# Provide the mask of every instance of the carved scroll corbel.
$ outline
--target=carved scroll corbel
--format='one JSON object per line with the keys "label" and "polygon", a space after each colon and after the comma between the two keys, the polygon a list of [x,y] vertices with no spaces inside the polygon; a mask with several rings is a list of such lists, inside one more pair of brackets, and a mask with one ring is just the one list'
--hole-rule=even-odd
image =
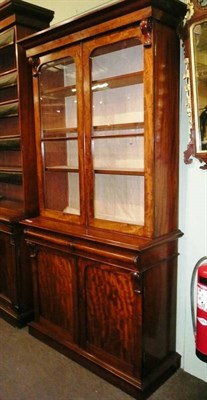
{"label": "carved scroll corbel", "polygon": [[146,46],[150,46],[152,42],[152,19],[150,18],[143,20],[140,23],[140,29],[142,33],[143,37],[143,45]]}
{"label": "carved scroll corbel", "polygon": [[38,58],[32,57],[31,56],[28,60],[29,65],[32,67],[32,75],[35,77],[37,77],[39,73],[40,59]]}

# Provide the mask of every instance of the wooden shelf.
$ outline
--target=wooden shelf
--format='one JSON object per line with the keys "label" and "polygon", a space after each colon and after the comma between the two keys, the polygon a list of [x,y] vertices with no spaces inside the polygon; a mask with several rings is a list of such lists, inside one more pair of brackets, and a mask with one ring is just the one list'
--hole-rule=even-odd
{"label": "wooden shelf", "polygon": [[10,166],[12,167],[6,166],[7,167],[3,166],[0,165],[0,171],[7,172],[8,172],[22,173],[22,171],[21,167],[17,166]]}
{"label": "wooden shelf", "polygon": [[93,129],[95,132],[98,131],[103,131],[108,130],[106,131],[113,130],[118,130],[135,129],[139,129],[144,128],[144,122],[130,122],[128,123],[112,124],[106,125],[102,125],[94,126]]}
{"label": "wooden shelf", "polygon": [[71,133],[77,133],[77,127],[59,127],[55,128],[43,129],[43,133],[44,135],[47,134],[54,134]]}
{"label": "wooden shelf", "polygon": [[[92,82],[92,91],[101,91],[109,89],[113,89],[143,83],[143,71],[138,71],[140,72],[133,73],[112,77],[108,77],[104,79],[98,80]],[[75,84],[70,86],[67,86],[54,88],[46,90],[42,92],[42,98],[49,99],[49,100],[53,99],[57,99],[76,95],[76,88]],[[44,104],[43,102],[43,107],[52,106],[49,104]],[[53,106],[57,106],[56,102]],[[60,106],[64,104],[61,102]],[[106,84],[107,86],[103,85]]]}
{"label": "wooden shelf", "polygon": [[40,141],[45,142],[60,141],[68,141],[73,140],[73,141],[78,139],[78,137],[76,136],[72,137],[64,136],[56,136],[54,137],[45,137]]}
{"label": "wooden shelf", "polygon": [[144,136],[144,133],[127,133],[129,134],[125,133],[127,134],[123,134],[109,135],[93,136],[92,135],[92,139],[109,139],[124,138],[135,137],[139,137]]}
{"label": "wooden shelf", "polygon": [[[94,171],[95,173],[100,174],[120,175],[129,175],[144,176],[144,170],[128,168],[129,169],[113,169],[99,168],[95,168]],[[45,171],[50,172],[48,171],[55,172],[79,172],[79,169],[75,167],[59,166],[53,166],[49,167],[45,167]]]}
{"label": "wooden shelf", "polygon": [[[123,87],[139,84],[143,83],[143,71],[138,71],[138,72],[120,75],[121,76],[109,77],[99,80],[93,81],[92,84],[92,91],[101,91],[109,89],[113,89]],[[104,86],[102,85],[107,84],[107,86],[102,87]]]}
{"label": "wooden shelf", "polygon": [[137,169],[113,169],[99,168],[95,168],[94,171],[96,174],[100,174],[117,175],[129,175],[140,176],[144,176],[144,170]]}
{"label": "wooden shelf", "polygon": [[42,96],[40,96],[44,99],[45,98],[50,100],[53,99],[55,100],[56,98],[58,99],[64,97],[75,96],[76,94],[76,89],[75,85],[71,85],[69,86],[65,86],[49,89],[42,92]]}
{"label": "wooden shelf", "polygon": [[[129,130],[133,130],[144,129],[144,122],[136,122],[132,123],[122,123],[118,124],[102,125],[93,126],[93,132],[112,131],[124,130],[123,131]],[[46,135],[50,135],[70,133],[78,133],[77,131],[77,127],[62,127],[63,128],[59,127],[55,128],[43,129],[43,134]],[[48,138],[44,136],[45,137],[41,139],[43,140],[68,139],[74,139],[78,137],[76,136],[72,137],[60,136],[54,138],[52,137],[48,137]],[[143,135],[142,131],[141,133],[137,132],[137,133],[132,132],[134,133],[124,134],[120,134],[120,137],[125,136],[135,135],[136,136],[141,136]],[[105,135],[102,136],[97,136],[93,134],[92,134],[91,138],[101,138],[105,136]],[[106,135],[107,136],[111,137],[115,137],[115,135]]]}
{"label": "wooden shelf", "polygon": [[78,173],[79,171],[80,170],[76,167],[60,166],[53,166],[49,167],[45,167],[45,171],[50,172],[74,172]]}

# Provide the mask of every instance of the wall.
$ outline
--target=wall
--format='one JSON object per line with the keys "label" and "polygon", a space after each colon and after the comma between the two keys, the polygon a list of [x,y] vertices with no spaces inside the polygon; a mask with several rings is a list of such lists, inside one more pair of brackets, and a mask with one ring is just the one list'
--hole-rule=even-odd
{"label": "wall", "polygon": [[[179,217],[179,227],[185,235],[179,240],[179,249],[180,253],[178,267],[178,293],[177,297],[178,301],[177,320],[177,350],[182,356],[182,367],[188,372],[206,381],[207,381],[207,365],[198,359],[195,355],[194,337],[192,329],[190,303],[190,285],[192,272],[195,265],[199,259],[207,254],[207,171],[199,170],[199,162],[195,159],[191,165],[185,165],[183,161],[183,152],[187,147],[189,131],[188,122],[185,105],[185,96],[184,83],[182,78],[184,70],[182,45],[181,48],[181,81],[180,104],[180,162]],[[108,3],[112,3],[116,1],[112,0],[79,0],[27,0],[28,2],[51,9],[55,11],[55,17],[52,24],[57,23],[72,16]]]}
{"label": "wall", "polygon": [[183,50],[181,46],[181,84],[180,107],[180,170],[179,205],[179,226],[184,235],[179,242],[179,251],[180,253],[178,267],[178,293],[177,300],[178,304],[177,319],[177,350],[182,356],[182,366],[188,372],[207,382],[207,365],[198,359],[195,355],[195,344],[192,326],[190,300],[190,290],[191,278],[194,267],[200,258],[207,255],[207,170],[201,170],[199,161],[193,158],[193,163],[189,165],[185,165],[183,161],[183,153],[187,147],[189,131],[187,115],[186,116],[184,82],[182,79],[184,73],[183,54]]}
{"label": "wall", "polygon": [[108,3],[114,3],[118,0],[26,0],[27,2],[40,6],[50,9],[56,12],[55,13],[55,14],[52,24],[55,24],[59,22],[69,18],[72,16],[82,13],[86,12],[89,10],[94,9],[98,7],[106,5]]}

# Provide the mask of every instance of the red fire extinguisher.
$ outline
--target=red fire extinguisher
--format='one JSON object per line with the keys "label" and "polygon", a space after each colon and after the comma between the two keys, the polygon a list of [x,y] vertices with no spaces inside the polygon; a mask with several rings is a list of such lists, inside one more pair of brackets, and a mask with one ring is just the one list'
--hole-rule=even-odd
{"label": "red fire extinguisher", "polygon": [[[197,263],[194,268],[191,281],[191,308],[193,328],[194,333],[195,337],[196,349],[196,354],[201,361],[207,362],[207,257],[202,257]],[[195,278],[197,274],[197,309],[195,314],[194,297],[194,292]],[[196,314],[196,320],[194,319]]]}

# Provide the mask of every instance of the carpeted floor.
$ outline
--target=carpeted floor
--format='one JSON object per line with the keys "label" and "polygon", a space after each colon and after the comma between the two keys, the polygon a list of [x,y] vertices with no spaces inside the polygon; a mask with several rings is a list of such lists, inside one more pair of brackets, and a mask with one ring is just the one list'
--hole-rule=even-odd
{"label": "carpeted floor", "polygon": [[[133,400],[130,396],[95,375],[28,334],[28,329],[24,328],[20,330],[11,326],[0,318],[0,396],[1,400]],[[148,398],[151,400],[203,400],[207,399],[207,383],[197,379],[186,373],[180,370]]]}

